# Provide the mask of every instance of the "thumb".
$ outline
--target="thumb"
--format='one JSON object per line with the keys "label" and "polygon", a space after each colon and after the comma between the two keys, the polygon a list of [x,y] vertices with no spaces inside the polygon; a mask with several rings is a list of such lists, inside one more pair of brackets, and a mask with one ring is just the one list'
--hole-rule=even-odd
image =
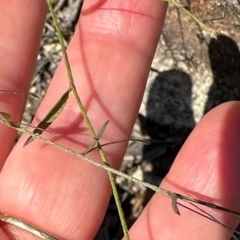
{"label": "thumb", "polygon": [[[193,131],[185,143],[177,157],[170,171],[163,181],[160,187],[208,202],[239,211],[240,190],[239,192],[240,169],[240,102],[230,102],[221,105],[208,113]],[[159,194],[155,194],[137,221],[132,228],[130,232],[133,239],[199,239],[216,239],[221,240],[230,238],[232,234],[219,224],[217,224],[212,221],[182,207],[179,206],[180,216],[174,213],[171,207],[171,203],[169,199]],[[208,213],[222,223],[235,229],[240,219],[227,213],[204,207],[199,205],[200,208]],[[193,208],[193,206],[186,203],[182,203],[187,206]]]}

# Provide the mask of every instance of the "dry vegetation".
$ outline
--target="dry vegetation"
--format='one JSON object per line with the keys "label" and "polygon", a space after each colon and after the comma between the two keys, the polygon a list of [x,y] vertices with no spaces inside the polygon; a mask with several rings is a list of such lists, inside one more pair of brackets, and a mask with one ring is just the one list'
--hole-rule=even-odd
{"label": "dry vegetation", "polygon": [[[219,33],[218,40],[212,39],[202,31],[192,19],[182,13],[174,6],[169,7],[165,26],[154,58],[144,99],[140,110],[140,114],[133,131],[133,136],[149,136],[152,140],[152,145],[146,147],[141,143],[130,143],[125,158],[122,168],[124,172],[144,180],[158,185],[167,172],[183,143],[196,124],[206,112],[220,103],[231,100],[239,100],[240,74],[240,56],[238,43],[240,39],[240,23],[238,13],[232,5],[238,1],[230,0],[226,1],[220,0],[186,0],[182,4],[202,20],[211,25]],[[36,72],[32,84],[31,91],[42,98],[61,57],[60,48],[50,16],[48,16],[45,27],[37,63]],[[123,179],[119,178],[117,180],[123,206],[129,225],[132,224],[150,198],[152,193]],[[66,41],[70,40],[80,13],[81,5],[81,0],[59,0],[55,7]],[[121,239],[122,231],[114,201],[111,201],[104,221],[95,239]],[[30,123],[38,104],[35,99],[30,99],[27,105],[24,122]]]}

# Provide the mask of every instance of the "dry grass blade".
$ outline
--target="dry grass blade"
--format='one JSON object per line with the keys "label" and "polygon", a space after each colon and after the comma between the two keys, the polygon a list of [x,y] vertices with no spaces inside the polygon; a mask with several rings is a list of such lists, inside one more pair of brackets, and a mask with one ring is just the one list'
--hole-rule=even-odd
{"label": "dry grass blade", "polygon": [[0,89],[0,92],[6,93],[10,93],[15,94],[13,95],[20,94],[29,95],[35,98],[40,98],[35,94],[30,92],[18,91],[14,91],[2,89]]}
{"label": "dry grass blade", "polygon": [[8,113],[2,112],[0,112],[0,121],[4,124],[10,127],[12,127],[12,125],[10,121],[11,117]]}
{"label": "dry grass blade", "polygon": [[[89,118],[81,99],[77,91],[73,77],[71,68],[66,50],[62,33],[55,12],[53,8],[52,3],[50,0],[46,0],[47,5],[52,17],[56,31],[58,36],[59,42],[61,46],[61,50],[63,55],[63,59],[65,64],[68,76],[69,84],[69,89],[71,89],[81,112],[83,116],[85,122],[88,128],[89,132],[94,140],[98,137]],[[113,194],[118,211],[119,217],[122,227],[125,239],[130,240],[129,234],[128,232],[128,228],[124,214],[119,196],[115,182],[115,179],[111,172],[107,172],[113,193]],[[100,144],[98,144],[99,155],[100,155],[103,162],[106,166],[109,166],[109,162],[107,157]]]}
{"label": "dry grass blade", "polygon": [[[180,215],[179,209],[178,209],[177,205],[181,205],[177,200],[179,199],[187,202],[191,204],[195,203],[211,208],[219,210],[235,215],[240,216],[240,212],[220,206],[207,202],[177,193],[167,190],[137,179],[126,174],[118,170],[114,169],[109,166],[102,164],[91,159],[82,154],[65,147],[59,144],[53,142],[48,139],[44,138],[41,136],[33,133],[21,127],[15,125],[14,123],[10,122],[10,115],[2,112],[0,115],[0,122],[6,125],[19,131],[27,134],[31,136],[32,138],[37,139],[45,143],[63,151],[70,154],[80,158],[100,168],[107,170],[107,171],[123,177],[128,180],[146,187],[154,191],[170,198],[172,202],[172,206],[173,210],[176,214]],[[204,215],[198,212],[195,212],[219,224],[227,229],[232,231],[233,229],[223,224],[207,213]],[[188,209],[194,212],[196,211],[192,209]]]}
{"label": "dry grass blade", "polygon": [[110,121],[106,121],[101,128],[99,132],[96,136],[96,137],[89,146],[83,153],[83,155],[85,155],[92,151],[93,150],[97,148],[98,148],[99,141],[103,134],[109,122]]}
{"label": "dry grass blade", "polygon": [[196,22],[201,28],[203,30],[211,36],[209,37],[216,38],[217,38],[216,31],[214,29],[207,25],[197,17],[193,14],[186,8],[185,7],[183,4],[179,3],[179,1],[177,0],[164,0],[172,4],[182,11]]}
{"label": "dry grass blade", "polygon": [[[217,219],[213,216],[208,213],[196,205],[192,203],[188,203],[190,204],[197,209],[197,210],[191,208],[184,205],[184,204],[177,202],[177,206],[178,205],[182,207],[199,215],[210,220],[211,221],[212,221],[220,225],[224,228],[230,233],[232,234],[232,236],[235,240],[239,240],[239,238],[238,238],[233,234],[237,234],[239,235],[240,233],[240,232],[239,232],[232,228],[222,223]],[[200,211],[197,211],[198,209]]]}
{"label": "dry grass blade", "polygon": [[240,212],[238,211],[237,211],[227,208],[211,203],[207,202],[197,199],[193,198],[194,197],[185,196],[181,194],[176,193],[178,199],[180,199],[184,201],[189,202],[196,203],[210,208],[215,209],[232,214],[238,216],[240,216]]}
{"label": "dry grass blade", "polygon": [[42,239],[53,240],[60,240],[60,239],[45,232],[37,228],[32,225],[25,222],[20,219],[13,217],[7,214],[0,213],[0,220],[4,222],[8,223],[12,225],[20,228],[24,230],[26,230],[36,236]]}
{"label": "dry grass blade", "polygon": [[[35,134],[41,135],[55,120],[60,114],[64,108],[67,102],[69,95],[69,94],[71,91],[71,89],[68,89],[57,102],[51,109],[47,114],[44,119],[40,122],[33,132]],[[34,140],[32,137],[29,137],[26,141],[24,145],[25,146],[27,145]]]}
{"label": "dry grass blade", "polygon": [[[141,142],[145,145],[150,145],[150,143],[151,143],[149,139],[142,139],[134,138],[130,138],[128,139],[124,139],[116,141],[106,142],[108,143],[100,144],[101,148],[102,147],[110,145],[119,143],[132,141],[137,142]],[[98,146],[95,146],[91,148],[91,151],[92,151],[98,148]],[[84,155],[90,152],[90,151],[86,152],[87,150],[82,153]]]}
{"label": "dry grass blade", "polygon": [[178,215],[180,215],[179,208],[178,210],[177,203],[177,195],[175,193],[171,192],[169,192],[168,196],[170,197],[172,202],[171,203],[173,211]]}

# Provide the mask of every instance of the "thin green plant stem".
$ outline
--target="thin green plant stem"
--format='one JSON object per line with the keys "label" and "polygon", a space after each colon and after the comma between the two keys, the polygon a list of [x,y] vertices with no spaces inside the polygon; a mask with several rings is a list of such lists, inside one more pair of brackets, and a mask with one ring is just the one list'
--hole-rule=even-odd
{"label": "thin green plant stem", "polygon": [[[102,164],[87,157],[84,153],[80,153],[69,148],[65,147],[46,138],[45,138],[38,134],[35,134],[24,128],[19,125],[9,121],[9,119],[10,115],[0,112],[0,122],[18,131],[26,134],[30,136],[35,139],[54,147],[54,148],[58,149],[82,159],[87,162],[92,164],[97,167],[101,168],[107,171],[122,177],[133,182],[148,188],[156,192],[160,192],[162,194],[166,196],[169,196],[176,193],[174,193],[168,190],[163,189],[151,184],[130,176],[105,164]],[[180,199],[192,199],[187,196],[184,197]],[[193,199],[193,203],[197,201],[197,199]]]}
{"label": "thin green plant stem", "polygon": [[12,128],[18,131],[26,134],[32,137],[33,138],[52,146],[55,148],[75,156],[82,159],[87,162],[92,164],[97,167],[101,168],[107,171],[122,177],[135,183],[150,189],[157,193],[160,193],[165,196],[169,197],[172,201],[177,201],[175,200],[179,199],[186,202],[195,203],[214,209],[229,213],[238,216],[240,216],[240,212],[227,208],[211,203],[200,200],[192,197],[177,193],[173,192],[169,190],[158,187],[147,182],[142,181],[136,178],[130,176],[122,172],[104,164],[102,164],[96,161],[91,159],[84,154],[85,153],[80,153],[61,145],[41,136],[42,135],[35,134],[24,128],[19,125],[9,121],[10,115],[6,113],[0,112],[0,122],[7,126]]}
{"label": "thin green plant stem", "polygon": [[212,28],[203,23],[203,22],[188,10],[181,4],[177,1],[179,0],[163,0],[168,2],[170,3],[178,8],[191,18],[205,31],[213,38],[217,38],[216,35],[216,31]]}
{"label": "thin green plant stem", "polygon": [[[96,139],[97,135],[93,127],[85,109],[76,89],[72,73],[71,68],[66,51],[66,48],[64,43],[63,38],[58,21],[56,15],[52,6],[51,0],[46,0],[50,12],[56,29],[59,41],[63,55],[63,57],[65,64],[67,70],[70,87],[72,90],[78,105],[80,109],[86,123],[89,131],[93,139]],[[125,217],[124,218],[124,213],[121,206],[121,203],[117,190],[114,177],[112,173],[108,171],[107,171],[110,183],[112,188],[113,194],[116,204],[118,211],[119,216],[123,230],[124,236],[126,240],[130,240],[128,229]],[[108,166],[110,166],[108,159],[99,142],[98,143],[98,150],[104,164]]]}
{"label": "thin green plant stem", "polygon": [[[17,124],[9,121],[10,119],[10,115],[6,113],[0,112],[0,122],[1,122],[9,127],[13,128],[20,132],[24,133],[30,136],[56,148],[70,154],[82,159],[98,167],[106,170],[115,174],[123,177],[128,180],[151,189],[156,192],[168,197],[172,200],[172,204],[173,210],[174,208],[173,204],[179,205],[204,217],[219,224],[227,230],[233,233],[238,233],[233,229],[223,224],[216,219],[205,211],[204,210],[205,215],[201,213],[203,210],[194,205],[196,207],[201,211],[200,213],[190,208],[183,205],[176,200],[180,199],[189,203],[195,203],[200,204],[204,206],[223,211],[235,215],[240,216],[240,212],[239,212],[226,208],[210,203],[206,202],[187,196],[164,189],[140,180],[130,176],[122,172],[112,168],[108,166],[97,162],[85,156],[84,153],[79,153],[75,151],[53,142],[50,140],[45,138],[40,135],[33,133],[22,127],[21,128],[21,124]],[[0,213],[0,220],[14,225],[27,230],[33,233],[34,235],[39,236],[39,232],[43,236],[48,236],[46,239],[60,240],[60,238],[57,238],[41,230],[34,226],[30,225],[22,220],[11,216],[6,214]],[[179,212],[174,211],[179,214]]]}

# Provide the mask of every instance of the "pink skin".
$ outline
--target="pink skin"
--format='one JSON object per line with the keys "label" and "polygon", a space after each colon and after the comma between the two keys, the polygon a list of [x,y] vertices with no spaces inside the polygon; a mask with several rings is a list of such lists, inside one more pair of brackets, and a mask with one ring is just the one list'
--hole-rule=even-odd
{"label": "pink skin", "polygon": [[[98,132],[105,120],[111,120],[103,137],[103,141],[111,141],[128,137],[134,124],[144,90],[149,69],[164,21],[167,4],[158,0],[130,0],[126,1],[112,0],[85,0],[82,15],[75,34],[68,49],[70,61],[78,90],[94,126]],[[0,162],[2,169],[0,176],[0,212],[9,213],[61,238],[70,240],[93,239],[102,221],[111,193],[106,172],[76,158],[37,141],[23,148],[27,136],[23,136],[15,148],[11,150],[16,132],[0,124]],[[195,129],[181,150],[170,172],[162,183],[163,187],[239,210],[240,194],[238,190],[240,164],[238,160],[240,153],[239,143],[240,127],[240,103],[232,102],[223,105],[210,112]],[[4,89],[28,91],[36,57],[47,8],[43,0],[10,0],[1,2],[0,27],[1,36],[0,47],[1,62],[0,67],[0,88]],[[221,227],[180,207],[181,217],[173,213],[168,199],[157,193],[129,232],[133,239],[229,239],[229,234]],[[63,133],[61,138],[45,133],[44,136],[78,151],[82,152],[90,141],[86,128],[73,97],[71,96],[64,111],[52,126],[52,130]],[[37,124],[67,88],[68,84],[65,67],[62,62],[53,79],[50,87],[38,111],[33,124]],[[20,121],[25,103],[24,96],[1,94],[0,110],[10,113],[13,121]],[[37,239],[23,231],[6,224],[1,224],[0,239]],[[114,167],[119,167],[127,144],[119,144],[106,147],[108,157]],[[216,216],[221,221],[233,227],[237,225],[238,219],[229,217],[225,214],[217,212]],[[92,153],[90,157],[99,160],[98,153]]]}

